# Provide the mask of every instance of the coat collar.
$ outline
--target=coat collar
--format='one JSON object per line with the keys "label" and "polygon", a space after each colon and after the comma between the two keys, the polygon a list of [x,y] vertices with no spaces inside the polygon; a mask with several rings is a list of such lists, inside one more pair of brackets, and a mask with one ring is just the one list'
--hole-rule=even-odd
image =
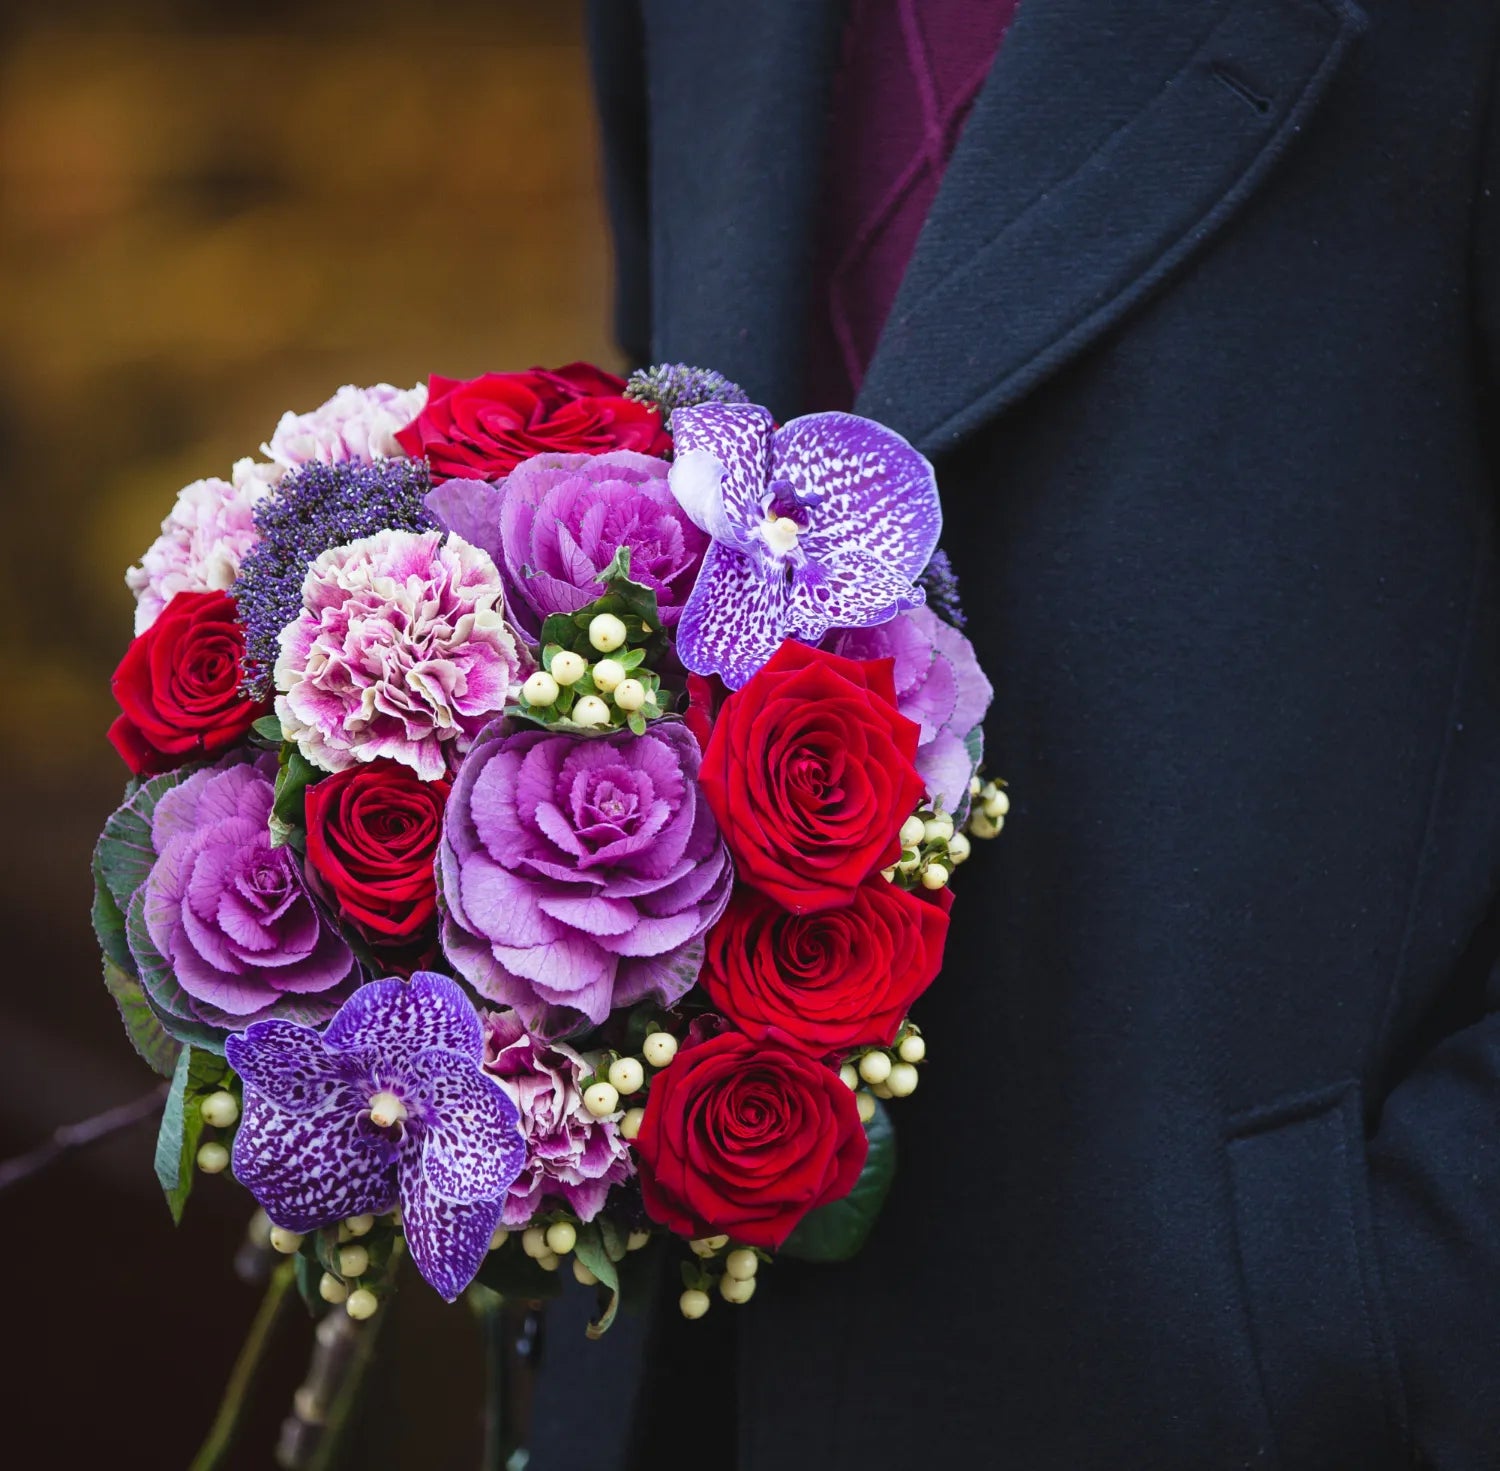
{"label": "coat collar", "polygon": [[[1365,22],[1355,0],[1024,0],[973,109],[919,241],[855,407],[899,429],[930,454],[946,449],[1059,370],[1184,264],[1251,196],[1313,112]],[[716,5],[647,0],[648,50],[653,92],[654,290],[657,352],[720,366],[781,414],[797,409],[806,345],[807,293],[821,166],[828,78],[835,63],[841,7],[832,0]]]}

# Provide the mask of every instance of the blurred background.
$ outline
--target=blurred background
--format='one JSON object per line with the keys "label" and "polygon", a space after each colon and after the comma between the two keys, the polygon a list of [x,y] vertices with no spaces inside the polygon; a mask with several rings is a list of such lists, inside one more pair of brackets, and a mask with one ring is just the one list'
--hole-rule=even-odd
{"label": "blurred background", "polygon": [[[617,367],[607,333],[607,255],[578,4],[571,0],[451,0],[431,8],[380,0],[164,0],[131,3],[12,0],[0,8],[0,614],[1,742],[7,834],[0,846],[0,894],[12,955],[0,985],[0,1160],[37,1146],[53,1129],[145,1094],[155,1077],[133,1054],[102,984],[89,922],[91,847],[126,778],[103,733],[114,713],[107,682],[130,637],[132,603],[121,576],[152,540],[179,487],[257,451],[284,409],[310,410],[344,382],[413,384],[435,369],[456,376],[584,358]],[[174,1230],[151,1171],[155,1117],[0,1196],[1,1298],[9,1347],[4,1402],[46,1442],[46,1465],[186,1466],[208,1425],[259,1296],[231,1271],[246,1226],[246,1198],[226,1178],[199,1181],[182,1226]],[[434,1468],[476,1465],[482,1361],[474,1321],[427,1293],[403,1292],[392,1312],[419,1320],[382,1367],[358,1431],[363,1465]],[[262,1468],[308,1358],[306,1319],[286,1323],[238,1465]]]}

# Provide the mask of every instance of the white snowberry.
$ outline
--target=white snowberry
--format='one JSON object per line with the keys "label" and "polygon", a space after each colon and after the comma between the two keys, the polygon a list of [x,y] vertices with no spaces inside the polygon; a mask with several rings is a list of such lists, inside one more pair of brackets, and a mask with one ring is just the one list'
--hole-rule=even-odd
{"label": "white snowberry", "polygon": [[622,646],[626,642],[627,630],[625,624],[618,616],[610,613],[601,613],[593,617],[589,625],[589,640],[593,647],[603,653],[610,653]]}
{"label": "white snowberry", "polygon": [[205,1123],[214,1128],[228,1128],[236,1122],[240,1113],[238,1101],[232,1093],[221,1090],[213,1093],[204,1098],[201,1105],[201,1113]]}

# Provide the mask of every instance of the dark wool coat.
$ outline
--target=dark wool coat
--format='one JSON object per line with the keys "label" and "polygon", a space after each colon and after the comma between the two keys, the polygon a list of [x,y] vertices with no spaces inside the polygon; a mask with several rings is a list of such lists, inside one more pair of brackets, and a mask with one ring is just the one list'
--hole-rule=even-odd
{"label": "dark wool coat", "polygon": [[[640,1377],[641,1328],[594,1347],[558,1324],[548,1345],[533,1465],[819,1471],[906,1465],[1046,1471],[1375,1471],[1418,1464],[1453,1471],[1500,1467],[1500,446],[1500,141],[1495,92],[1497,0],[1025,0],[951,163],[856,407],[908,435],[936,463],[975,645],[997,688],[986,742],[1015,802],[1006,833],[963,869],[945,976],[920,1006],[931,1059],[915,1097],[894,1107],[902,1164],[886,1213],[864,1255],[848,1268],[768,1267],[755,1302],[690,1326],[662,1313]],[[619,265],[621,338],[636,359],[682,359],[723,370],[782,416],[798,411],[826,91],[841,19],[833,0],[598,0],[593,41]],[[647,1396],[631,1450],[613,1451],[635,1385]],[[607,1383],[612,1415],[579,1411],[579,1396]]]}

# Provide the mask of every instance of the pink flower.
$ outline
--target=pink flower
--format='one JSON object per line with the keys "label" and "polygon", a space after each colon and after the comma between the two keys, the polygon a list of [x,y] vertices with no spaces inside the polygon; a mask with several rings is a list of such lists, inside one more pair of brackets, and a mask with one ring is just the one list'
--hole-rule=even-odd
{"label": "pink flower", "polygon": [[253,520],[253,508],[269,489],[263,482],[248,479],[232,484],[214,477],[193,482],[180,491],[172,510],[162,524],[161,533],[136,566],[127,571],[125,581],[137,598],[135,632],[138,636],[148,629],[177,592],[227,591],[231,587],[242,559],[258,539]]}
{"label": "pink flower", "polygon": [[347,384],[317,409],[304,414],[284,413],[268,443],[261,448],[280,468],[293,469],[311,462],[334,463],[401,457],[405,454],[394,436],[420,414],[427,402],[427,386],[419,384],[408,390],[381,383],[365,389]]}
{"label": "pink flower", "polygon": [[280,634],[276,709],[284,730],[310,762],[334,772],[384,756],[410,766],[423,781],[441,779],[489,719],[500,712],[529,667],[527,657],[507,619],[500,575],[490,556],[459,537],[430,532],[387,530],[324,553],[311,566],[303,586],[303,612]]}
{"label": "pink flower", "polygon": [[563,1043],[546,1043],[527,1035],[514,1011],[491,1014],[486,1020],[485,1071],[498,1080],[517,1105],[527,1146],[526,1163],[511,1187],[502,1212],[501,1223],[508,1228],[523,1227],[545,1208],[548,1198],[567,1207],[583,1222],[591,1221],[602,1208],[612,1187],[630,1178],[634,1172],[631,1150],[612,1119],[597,1120],[583,1107],[581,1082],[588,1070],[581,1057]]}

